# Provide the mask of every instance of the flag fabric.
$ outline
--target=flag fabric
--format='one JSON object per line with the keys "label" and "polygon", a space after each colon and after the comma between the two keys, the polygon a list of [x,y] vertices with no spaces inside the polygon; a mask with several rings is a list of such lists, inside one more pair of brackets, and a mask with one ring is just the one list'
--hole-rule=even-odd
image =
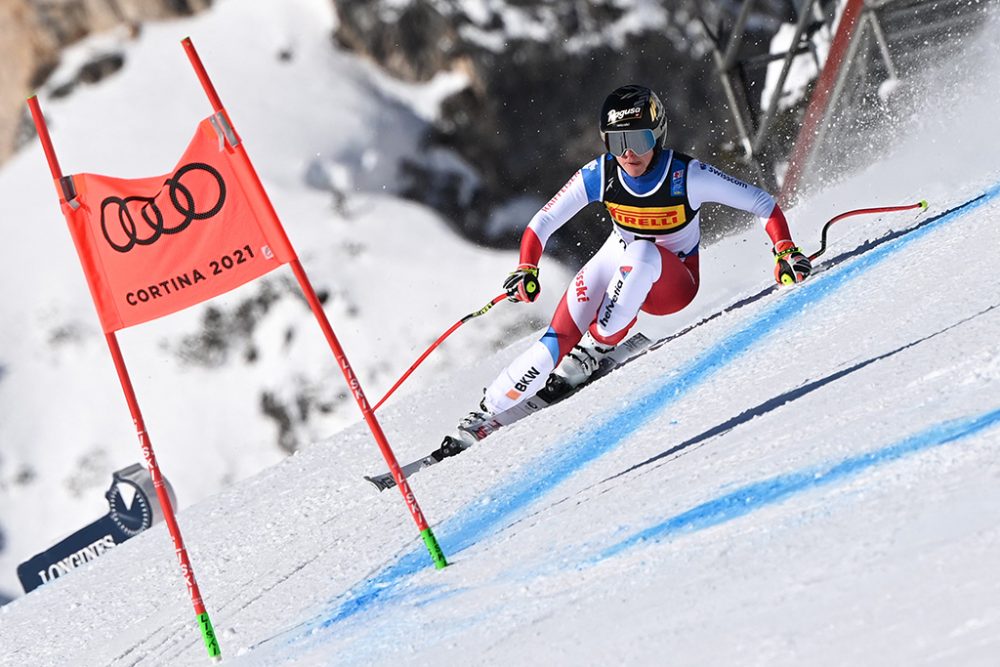
{"label": "flag fabric", "polygon": [[77,174],[68,178],[71,187],[61,204],[105,332],[109,333],[176,312],[233,289],[295,259],[295,253],[257,181],[244,151],[233,148],[209,117],[201,122],[185,153],[171,173],[153,178],[123,179],[92,174]]}

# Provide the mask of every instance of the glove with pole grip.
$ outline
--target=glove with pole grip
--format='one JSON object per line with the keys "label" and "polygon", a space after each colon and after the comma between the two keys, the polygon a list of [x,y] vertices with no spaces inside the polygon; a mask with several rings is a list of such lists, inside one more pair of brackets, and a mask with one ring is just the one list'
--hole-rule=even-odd
{"label": "glove with pole grip", "polygon": [[780,241],[774,246],[775,268],[774,273],[776,281],[780,284],[789,285],[804,281],[810,274],[812,270],[812,265],[809,259],[802,252],[800,248],[796,246],[789,240]]}
{"label": "glove with pole grip", "polygon": [[527,264],[520,264],[515,271],[511,272],[504,282],[503,286],[507,293],[508,300],[512,302],[534,302],[540,293],[540,286],[538,278],[538,266]]}

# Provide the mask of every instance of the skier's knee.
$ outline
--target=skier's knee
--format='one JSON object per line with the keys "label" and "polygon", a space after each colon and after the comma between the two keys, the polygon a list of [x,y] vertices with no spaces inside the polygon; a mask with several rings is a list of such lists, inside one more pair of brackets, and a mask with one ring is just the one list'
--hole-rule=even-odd
{"label": "skier's knee", "polygon": [[614,346],[621,342],[627,335],[629,331],[636,322],[638,317],[633,317],[631,321],[621,328],[616,330],[612,330],[608,327],[601,325],[600,321],[595,321],[591,326],[589,330],[592,337],[598,342],[604,345],[610,346]]}
{"label": "skier's knee", "polygon": [[659,248],[653,242],[636,242],[628,246],[622,258],[622,265],[632,266],[634,270],[641,267],[652,276],[653,281],[659,275],[662,264]]}

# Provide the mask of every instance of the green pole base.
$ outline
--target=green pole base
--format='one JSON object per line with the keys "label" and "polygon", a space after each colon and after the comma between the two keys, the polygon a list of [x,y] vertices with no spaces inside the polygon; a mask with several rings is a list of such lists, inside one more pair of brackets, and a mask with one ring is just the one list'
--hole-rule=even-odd
{"label": "green pole base", "polygon": [[421,536],[434,562],[436,569],[442,569],[447,567],[448,563],[442,550],[430,528],[421,531]]}
{"label": "green pole base", "polygon": [[209,616],[207,612],[201,614],[197,616],[199,624],[209,657],[215,662],[221,661],[221,650]]}

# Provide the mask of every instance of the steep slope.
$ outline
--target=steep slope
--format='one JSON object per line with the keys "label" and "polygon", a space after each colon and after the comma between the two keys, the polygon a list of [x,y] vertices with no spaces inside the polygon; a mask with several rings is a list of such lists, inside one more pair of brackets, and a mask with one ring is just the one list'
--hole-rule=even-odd
{"label": "steep slope", "polygon": [[[195,567],[226,656],[250,664],[365,664],[403,659],[408,664],[606,664],[993,664],[1000,642],[1000,586],[994,572],[1000,555],[1000,347],[1000,272],[990,250],[1000,245],[1000,172],[994,161],[1000,133],[980,134],[996,123],[997,46],[988,44],[986,60],[950,63],[937,74],[961,82],[942,91],[967,102],[960,106],[929,105],[907,129],[908,140],[859,177],[831,187],[793,212],[797,238],[811,248],[825,219],[846,207],[928,198],[934,205],[928,213],[843,222],[815,278],[714,318],[574,397],[413,478],[413,487],[453,565],[435,572],[397,493],[375,493],[360,476],[382,466],[363,426],[355,425],[186,510],[180,515]],[[1,608],[0,639],[4,664],[197,664],[206,659],[163,527],[148,531],[88,567]],[[521,342],[479,364],[423,382],[407,401],[386,405],[383,422],[402,459],[424,453]],[[754,229],[704,249],[704,291],[685,314],[637,326],[658,334],[679,330],[768,285],[770,264],[763,232]]]}
{"label": "steep slope", "polygon": [[[463,243],[433,211],[394,196],[399,158],[420,152],[416,144],[425,118],[434,115],[441,92],[462,82],[440,79],[423,86],[398,86],[331,46],[332,7],[326,0],[298,0],[286,3],[227,1],[195,19],[150,25],[127,48],[124,68],[116,75],[59,100],[42,91],[41,101],[65,173],[86,171],[135,178],[170,171],[190,139],[197,122],[212,112],[179,43],[184,36],[192,36],[318,292],[327,296],[326,311],[366,390],[376,400],[429,344],[456,319],[487,302],[516,261],[516,253],[485,250]],[[38,142],[31,143],[0,171],[0,212],[8,254],[0,269],[0,369],[0,599],[20,594],[15,566],[108,511],[103,496],[112,472],[142,459],[134,431]],[[358,421],[358,414],[335,363],[287,268],[198,308],[122,332],[119,337],[160,463],[184,507],[281,460],[290,450]],[[543,315],[503,305],[466,328],[423,365],[413,384],[491,353],[506,337],[541,325]],[[63,58],[67,68],[108,37],[99,36]],[[562,285],[568,275],[558,264],[545,267],[547,285]],[[544,309],[554,306],[559,290],[546,288]],[[404,402],[410,383],[392,400]]]}

